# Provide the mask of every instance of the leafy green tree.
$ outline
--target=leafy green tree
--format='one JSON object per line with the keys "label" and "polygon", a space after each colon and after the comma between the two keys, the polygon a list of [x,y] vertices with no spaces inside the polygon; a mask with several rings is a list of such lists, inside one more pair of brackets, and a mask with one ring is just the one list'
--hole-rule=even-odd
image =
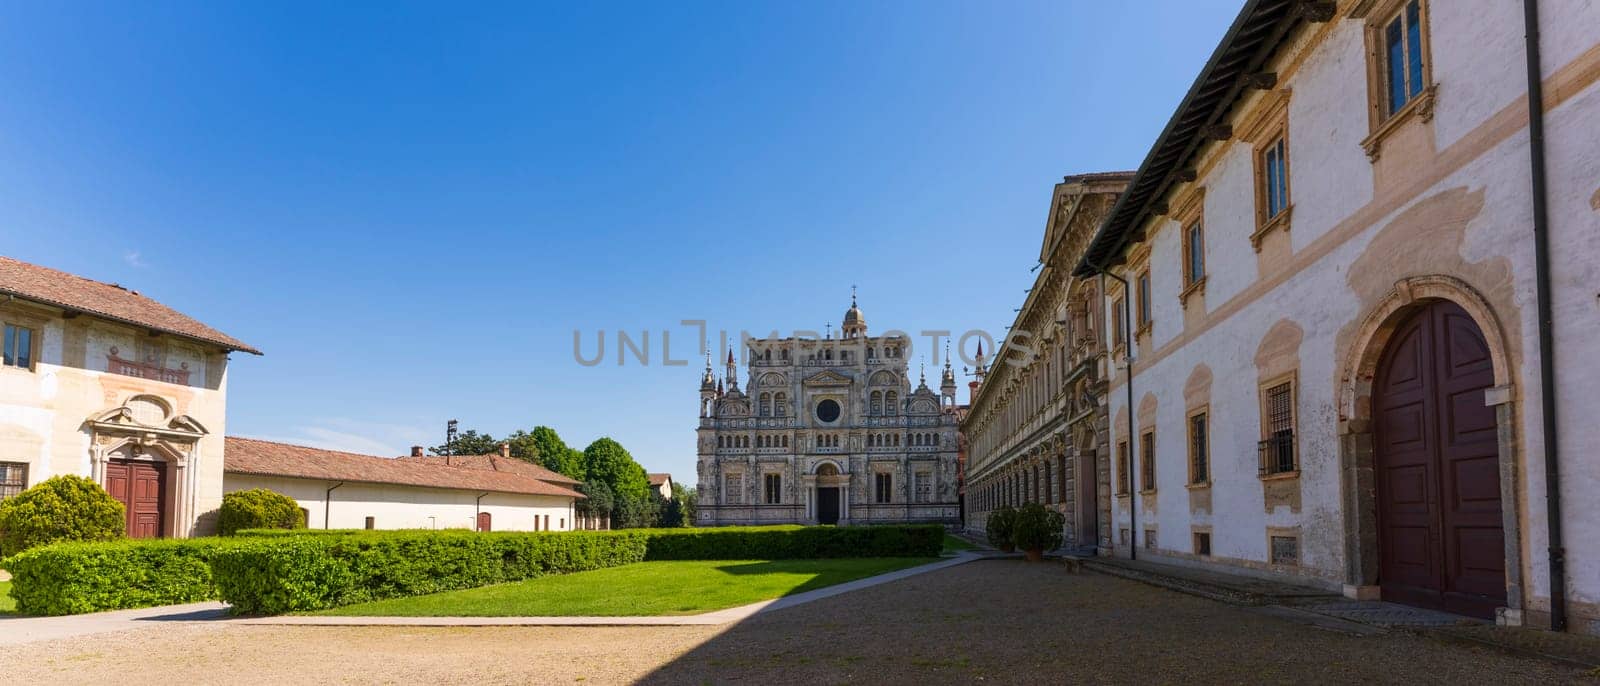
{"label": "leafy green tree", "polygon": [[106,541],[122,538],[126,526],[124,506],[92,479],[70,475],[63,475],[47,479],[11,498],[0,502],[0,557],[13,555],[26,549],[59,541]]}
{"label": "leafy green tree", "polygon": [[532,434],[518,429],[505,438],[504,442],[509,444],[511,457],[534,464],[543,464],[541,454]]}
{"label": "leafy green tree", "polygon": [[653,491],[648,491],[642,495],[618,498],[613,514],[613,528],[646,528],[660,526],[660,520],[662,499],[659,494]]}
{"label": "leafy green tree", "polygon": [[[541,425],[534,428],[530,433],[526,434],[538,457],[538,461],[542,466],[574,479],[585,480],[587,476],[584,467],[583,452],[569,447],[559,436],[553,428]],[[517,452],[513,443],[513,455]]]}
{"label": "leafy green tree", "polygon": [[693,525],[693,507],[694,491],[675,481],[672,485],[672,497],[662,499],[661,511],[659,525],[663,527],[687,527]]}
{"label": "leafy green tree", "polygon": [[693,527],[697,516],[697,489],[674,482],[674,500],[679,503],[682,513],[684,527]]}
{"label": "leafy green tree", "polygon": [[471,429],[458,433],[452,448],[449,444],[444,444],[430,448],[430,452],[435,455],[476,455],[499,454],[499,442],[487,433],[481,434]]}
{"label": "leafy green tree", "polygon": [[649,491],[648,475],[621,444],[610,438],[603,437],[591,443],[583,452],[583,463],[585,471],[584,481],[605,483],[619,499],[641,500]]}
{"label": "leafy green tree", "polygon": [[614,507],[614,498],[609,486],[601,482],[586,482],[578,485],[577,490],[585,495],[586,499],[578,501],[575,506],[580,513],[587,516],[601,514],[610,514]]}

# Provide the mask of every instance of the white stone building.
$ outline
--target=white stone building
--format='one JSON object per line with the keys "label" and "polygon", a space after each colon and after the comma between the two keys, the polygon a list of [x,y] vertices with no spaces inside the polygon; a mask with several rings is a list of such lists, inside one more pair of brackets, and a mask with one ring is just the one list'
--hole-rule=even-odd
{"label": "white stone building", "polygon": [[577,481],[505,454],[474,456],[424,456],[418,447],[409,457],[387,458],[229,436],[226,441],[225,492],[263,488],[294,498],[299,503],[309,529],[472,529],[480,531],[565,531],[577,528],[576,500],[584,497],[573,489]]}
{"label": "white stone building", "polygon": [[697,525],[805,523],[835,524],[909,522],[957,523],[959,517],[954,375],[946,361],[939,395],[921,381],[912,389],[905,355],[911,341],[904,335],[869,337],[864,317],[853,301],[841,328],[842,337],[747,339],[745,345],[748,391],[741,391],[734,354],[729,350],[724,378],[716,379],[708,359],[700,390]]}
{"label": "white stone building", "polygon": [[4,330],[0,372],[0,500],[55,475],[77,475],[92,478],[125,505],[129,537],[182,537],[211,533],[222,493],[222,462],[229,354],[236,351],[260,354],[256,349],[132,290],[0,256],[0,323]]}
{"label": "white stone building", "polygon": [[[1106,553],[1315,584],[1357,598],[1379,598],[1500,620],[1600,633],[1600,463],[1595,459],[1600,349],[1600,187],[1600,7],[1583,0],[1546,1],[1535,27],[1525,25],[1526,3],[1504,0],[1248,1],[1076,266],[1074,277],[1102,282],[1102,320],[1112,324],[1107,402],[1115,485]],[[995,492],[1012,502],[1028,497],[1005,482]]]}

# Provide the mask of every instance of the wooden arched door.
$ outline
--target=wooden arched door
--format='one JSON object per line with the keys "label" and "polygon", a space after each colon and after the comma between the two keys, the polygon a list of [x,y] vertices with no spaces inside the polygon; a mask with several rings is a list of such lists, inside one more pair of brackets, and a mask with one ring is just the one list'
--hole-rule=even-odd
{"label": "wooden arched door", "polygon": [[1380,360],[1373,386],[1374,445],[1381,588],[1383,599],[1479,617],[1492,617],[1496,608],[1505,605],[1505,557],[1499,481],[1498,440],[1494,408],[1485,405],[1485,392],[1494,382],[1491,354],[1479,327],[1460,306],[1443,300],[1422,305],[1395,331]]}
{"label": "wooden arched door", "polygon": [[492,530],[492,520],[490,512],[479,512],[477,515],[477,531],[482,532],[487,532]]}

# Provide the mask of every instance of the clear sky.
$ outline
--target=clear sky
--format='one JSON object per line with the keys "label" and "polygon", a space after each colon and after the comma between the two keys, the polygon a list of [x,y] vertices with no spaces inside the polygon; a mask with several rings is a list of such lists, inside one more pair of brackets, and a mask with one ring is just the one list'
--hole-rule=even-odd
{"label": "clear sky", "polygon": [[[0,6],[0,253],[136,289],[264,350],[265,357],[233,354],[227,433],[383,454],[442,442],[445,420],[497,435],[546,423],[577,448],[602,435],[620,440],[645,467],[692,483],[700,358],[692,318],[729,332],[837,328],[855,283],[871,329],[1004,331],[1030,282],[1052,187],[1063,174],[1136,168],[1238,9],[1239,1],[1054,2],[434,3],[6,3]],[[650,332],[651,364],[616,366],[616,331]],[[597,331],[606,331],[606,363],[590,368],[574,361],[574,330],[591,356]],[[661,365],[661,331],[672,332],[672,357],[687,366]]]}

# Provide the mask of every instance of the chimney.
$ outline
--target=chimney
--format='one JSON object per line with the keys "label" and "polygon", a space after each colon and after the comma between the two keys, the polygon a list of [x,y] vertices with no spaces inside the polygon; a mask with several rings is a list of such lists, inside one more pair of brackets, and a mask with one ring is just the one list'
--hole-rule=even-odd
{"label": "chimney", "polygon": [[410,457],[424,457],[424,448],[421,446],[412,446]]}
{"label": "chimney", "polygon": [[968,382],[969,392],[969,406],[975,406],[975,398],[977,391],[978,393],[979,382],[975,380]]}
{"label": "chimney", "polygon": [[509,442],[502,442],[499,444],[500,450],[500,456],[504,458],[511,458],[510,447]]}

